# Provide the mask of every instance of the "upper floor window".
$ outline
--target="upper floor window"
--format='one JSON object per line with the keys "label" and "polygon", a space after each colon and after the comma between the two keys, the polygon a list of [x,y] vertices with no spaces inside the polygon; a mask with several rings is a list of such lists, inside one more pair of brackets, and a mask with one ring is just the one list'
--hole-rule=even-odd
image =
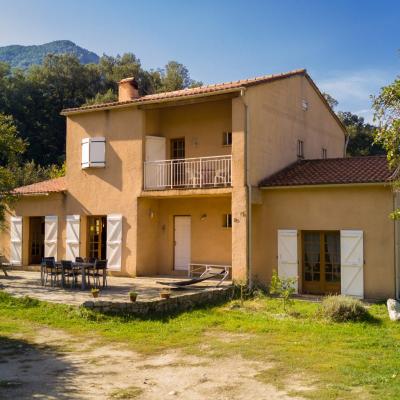
{"label": "upper floor window", "polygon": [[223,214],[223,227],[226,228],[232,228],[232,214]]}
{"label": "upper floor window", "polygon": [[226,146],[231,146],[232,144],[232,132],[223,132],[223,145]]}
{"label": "upper floor window", "polygon": [[327,159],[327,150],[326,148],[322,148],[322,159]]}
{"label": "upper floor window", "polygon": [[302,140],[298,140],[297,145],[297,157],[303,159],[304,157],[304,142]]}
{"label": "upper floor window", "polygon": [[93,138],[88,138],[82,139],[82,169],[93,167],[101,168],[105,166],[105,137],[95,137]]}

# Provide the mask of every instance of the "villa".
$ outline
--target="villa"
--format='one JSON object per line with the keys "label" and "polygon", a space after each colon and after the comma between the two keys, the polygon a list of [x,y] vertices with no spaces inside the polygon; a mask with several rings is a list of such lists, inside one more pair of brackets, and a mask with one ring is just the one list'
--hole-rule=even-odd
{"label": "villa", "polygon": [[107,259],[112,275],[135,276],[172,275],[187,274],[191,264],[230,265],[233,280],[268,284],[274,269],[282,276],[297,277],[297,292],[308,294],[341,293],[367,299],[378,299],[399,296],[399,234],[397,224],[388,217],[398,203],[398,197],[391,184],[393,177],[384,156],[344,158],[346,130],[306,71],[297,70],[292,72],[139,97],[136,79],[128,78],[119,82],[119,98],[116,102],[63,110],[67,126],[66,149],[66,176],[16,189],[17,201],[9,208],[5,230],[0,233],[0,251],[15,265],[26,267],[40,263],[42,256],[71,260],[78,256]]}

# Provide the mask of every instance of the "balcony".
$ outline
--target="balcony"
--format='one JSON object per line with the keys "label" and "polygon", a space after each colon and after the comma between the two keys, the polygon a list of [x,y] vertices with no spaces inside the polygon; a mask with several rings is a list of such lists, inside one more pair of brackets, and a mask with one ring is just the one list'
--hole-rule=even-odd
{"label": "balcony", "polygon": [[220,156],[178,159],[150,161],[144,162],[144,190],[150,190],[186,189],[197,188],[210,188],[231,186],[231,167],[232,155]]}

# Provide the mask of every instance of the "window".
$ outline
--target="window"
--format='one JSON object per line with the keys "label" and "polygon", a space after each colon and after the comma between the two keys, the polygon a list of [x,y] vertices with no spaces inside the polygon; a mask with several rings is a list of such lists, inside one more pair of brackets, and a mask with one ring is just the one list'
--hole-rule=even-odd
{"label": "window", "polygon": [[327,150],[326,148],[322,148],[322,159],[327,159]]}
{"label": "window", "polygon": [[223,132],[223,145],[226,146],[231,146],[232,144],[232,132]]}
{"label": "window", "polygon": [[223,217],[223,227],[226,228],[232,228],[232,214],[224,214]]}
{"label": "window", "polygon": [[304,159],[304,142],[302,140],[298,140],[297,147],[297,157],[302,159],[303,157]]}
{"label": "window", "polygon": [[88,138],[82,139],[82,169],[88,168],[92,167],[99,168],[105,167],[105,137],[95,137],[93,138]]}

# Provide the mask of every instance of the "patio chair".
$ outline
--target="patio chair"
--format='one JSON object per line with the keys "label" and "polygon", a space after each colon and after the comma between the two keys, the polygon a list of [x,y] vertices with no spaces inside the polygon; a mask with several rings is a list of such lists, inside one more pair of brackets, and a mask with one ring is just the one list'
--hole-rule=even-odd
{"label": "patio chair", "polygon": [[95,288],[99,288],[100,286],[100,281],[102,278],[102,286],[103,288],[107,287],[107,260],[96,260],[93,268],[88,269],[88,279],[90,283],[90,277],[94,278],[93,279],[93,284]]}
{"label": "patio chair", "polygon": [[57,267],[55,261],[54,257],[46,257],[42,259],[42,268],[44,269],[43,274],[44,272],[44,280],[43,285],[46,286],[48,279],[49,275],[50,277],[50,283],[52,287],[59,283],[59,277],[61,276],[62,270],[62,269]]}
{"label": "patio chair", "polygon": [[84,260],[82,257],[81,257],[75,257],[75,262],[82,262],[83,264]]}
{"label": "patio chair", "polygon": [[10,262],[9,263],[5,257],[6,256],[0,255],[0,268],[3,272],[6,278],[8,275],[7,271],[11,269],[12,265]]}
{"label": "patio chair", "polygon": [[[67,284],[70,284],[71,287],[76,287],[77,280],[77,276],[78,276],[80,272],[78,268],[74,268],[72,261],[62,260],[61,262],[63,274],[64,274],[64,281],[67,280]],[[71,280],[71,285],[70,282],[70,278]]]}

